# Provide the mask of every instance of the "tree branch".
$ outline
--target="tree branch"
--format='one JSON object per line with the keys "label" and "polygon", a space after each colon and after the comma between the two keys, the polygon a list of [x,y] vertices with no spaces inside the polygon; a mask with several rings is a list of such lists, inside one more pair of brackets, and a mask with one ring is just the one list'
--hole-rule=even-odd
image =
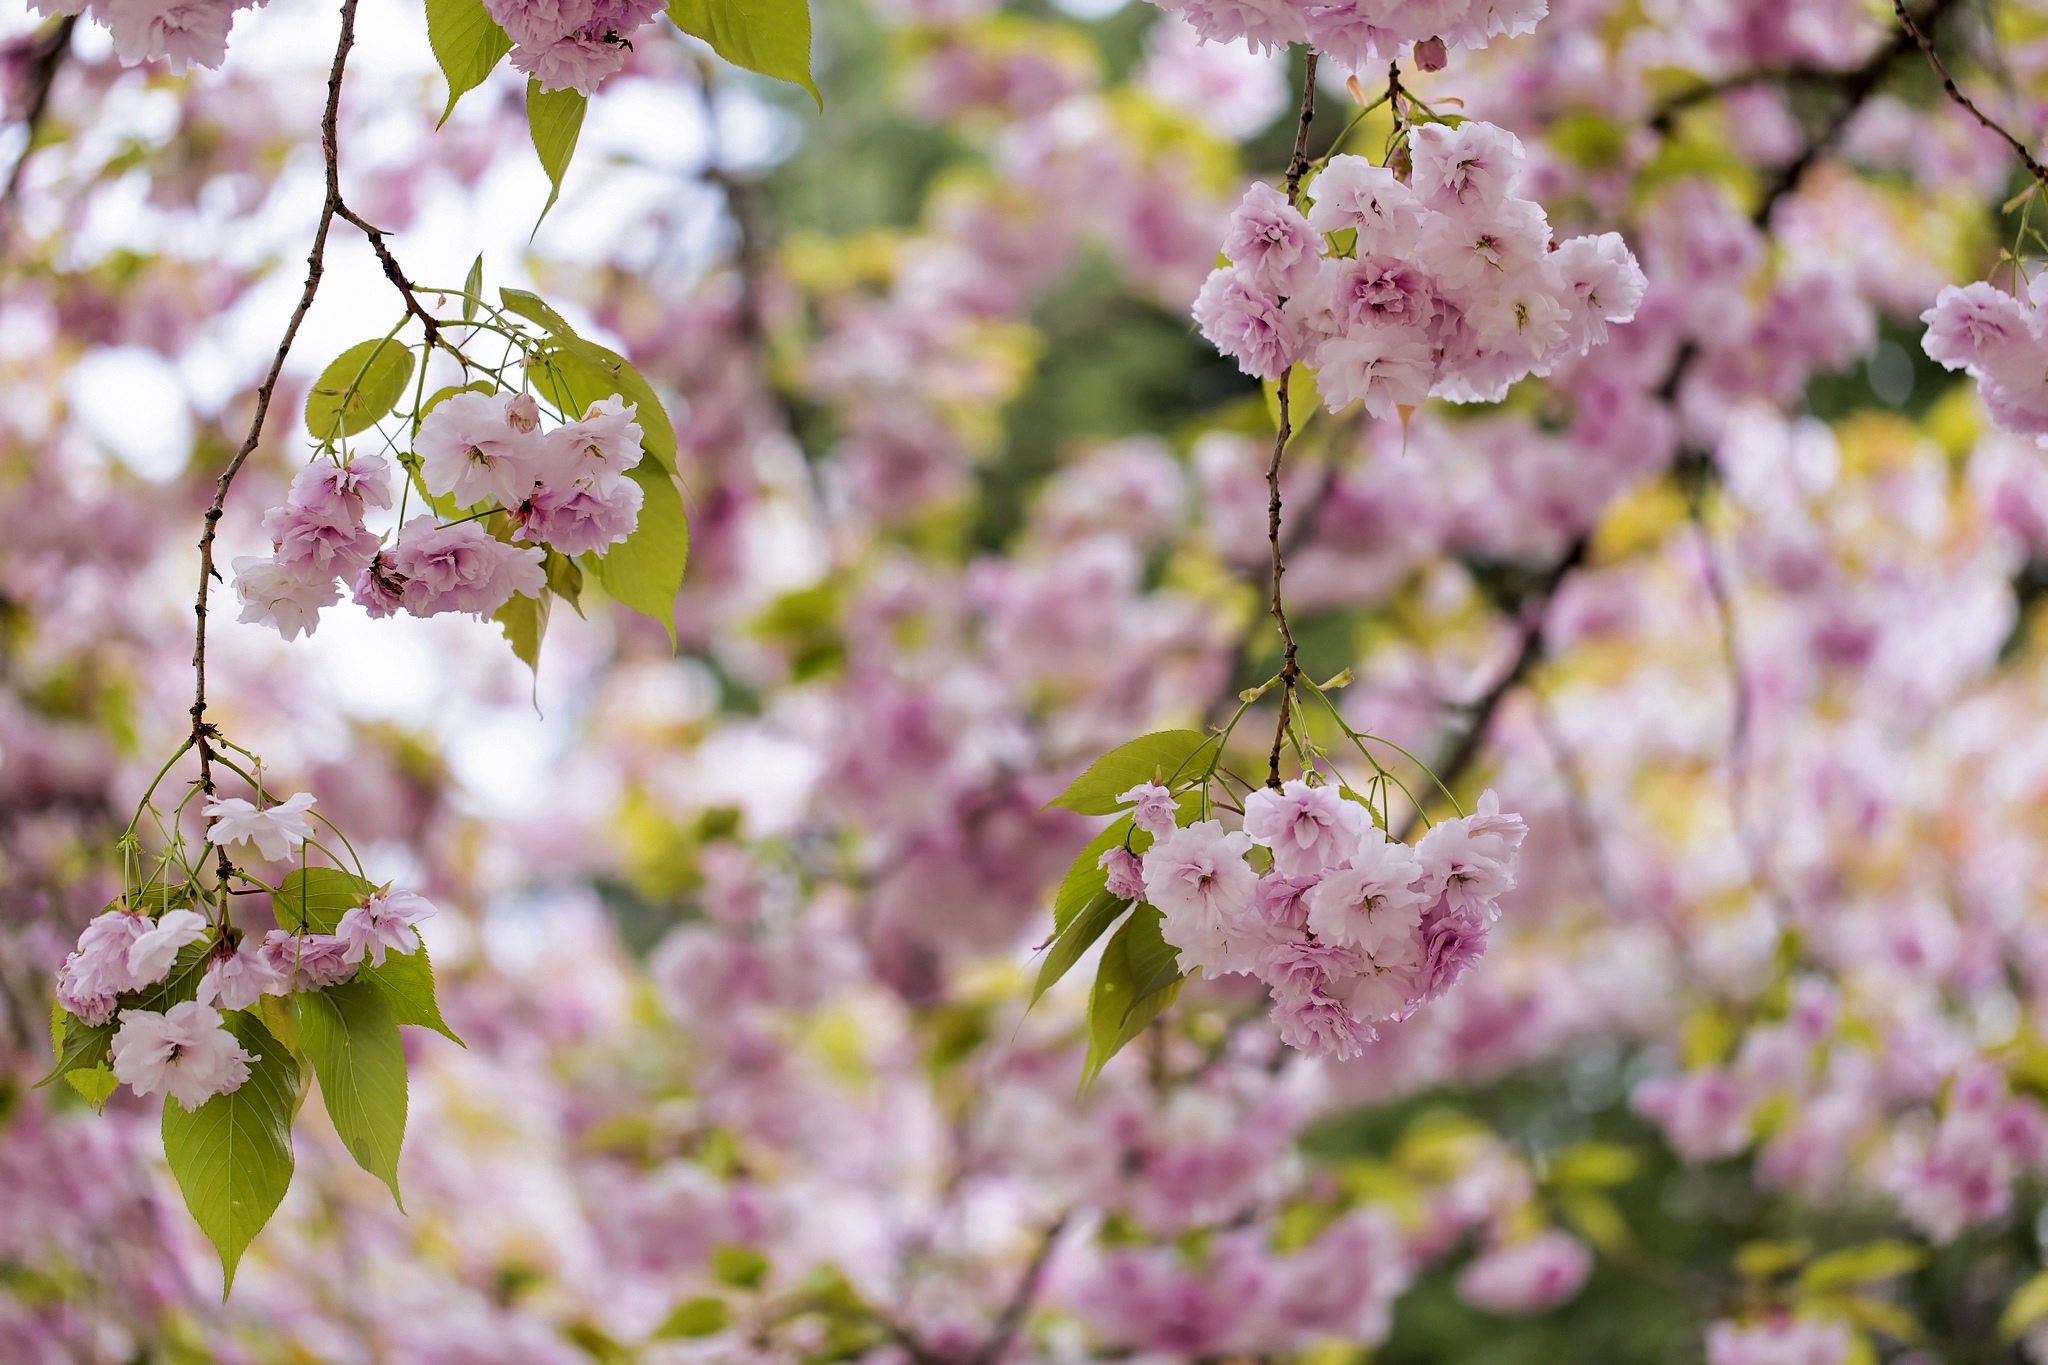
{"label": "tree branch", "polygon": [[[2048,170],[2036,160],[2022,141],[2000,124],[1984,114],[1971,98],[1961,92],[1936,49],[1930,36],[1908,11],[1902,0],[1893,0],[1893,7],[1906,35],[1923,52],[1937,74],[1948,97],[1973,117],[1982,127],[2002,138],[2038,185],[2048,188]],[[1930,27],[1941,7],[1939,3],[1926,20]]]}
{"label": "tree branch", "polygon": [[22,150],[10,169],[4,190],[0,190],[0,259],[4,257],[7,236],[10,232],[25,168],[35,149],[57,73],[70,52],[72,35],[77,22],[77,15],[65,15],[37,40],[26,65],[27,81],[22,120],[26,135]]}

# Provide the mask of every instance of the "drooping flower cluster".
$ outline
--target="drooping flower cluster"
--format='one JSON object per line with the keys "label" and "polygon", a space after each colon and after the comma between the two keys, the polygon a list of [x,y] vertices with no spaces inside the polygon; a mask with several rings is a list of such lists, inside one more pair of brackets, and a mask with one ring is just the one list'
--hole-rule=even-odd
{"label": "drooping flower cluster", "polygon": [[[120,904],[92,919],[57,974],[56,1004],[80,1024],[97,1028],[119,1018],[106,1057],[114,1077],[142,1096],[167,1093],[189,1111],[244,1084],[254,1061],[227,1026],[222,1013],[251,1009],[264,997],[320,988],[350,979],[365,959],[381,968],[388,952],[411,954],[420,944],[413,927],[436,912],[432,904],[413,892],[384,889],[344,911],[333,933],[271,929],[260,939],[221,927],[191,908],[160,908],[154,916]],[[205,805],[209,842],[225,849],[250,843],[267,862],[287,858],[314,836],[305,817],[315,798],[300,792],[284,802],[262,807],[241,798],[216,799]],[[173,984],[173,1000],[160,994],[185,948],[206,944],[205,965],[194,985]]]}
{"label": "drooping flower cluster", "polygon": [[2024,300],[1983,281],[1942,288],[1934,306],[1920,316],[1928,326],[1922,343],[1927,354],[1950,370],[1963,370],[1976,380],[1987,411],[1995,425],[2018,435],[2048,437],[2048,317],[2041,306],[2048,301],[2048,275],[2036,275]]}
{"label": "drooping flower cluster", "polygon": [[1254,52],[1280,49],[1303,42],[1357,72],[1380,66],[1399,57],[1410,44],[1417,45],[1416,60],[1425,69],[1441,69],[1450,48],[1484,49],[1493,38],[1530,33],[1548,12],[1547,0],[1331,0],[1153,0],[1163,8],[1179,12],[1205,41],[1226,42],[1242,39]]}
{"label": "drooping flower cluster", "polygon": [[[354,601],[379,618],[403,610],[419,617],[459,611],[489,618],[515,596],[538,596],[546,586],[543,546],[567,556],[601,551],[627,538],[636,527],[645,493],[628,473],[643,457],[635,407],[615,396],[592,403],[583,418],[543,432],[538,405],[530,395],[464,391],[436,405],[423,420],[416,440],[421,485],[435,497],[449,497],[466,518],[445,525],[429,514],[408,518],[387,548],[362,523],[364,505],[391,507],[388,462],[378,455],[357,455],[341,463],[317,460],[296,476],[286,505],[267,512],[263,527],[276,546],[272,556],[236,558],[236,589],[244,608],[241,621],[274,625],[286,639],[316,630],[319,609],[337,602],[336,577],[351,581]],[[492,509],[505,513],[513,542],[495,537],[476,516]]]}
{"label": "drooping flower cluster", "polygon": [[663,11],[661,0],[487,0],[485,9],[514,41],[510,57],[515,68],[537,79],[543,92],[570,89],[589,95],[622,66],[636,31]]}
{"label": "drooping flower cluster", "polygon": [[[1162,912],[1161,936],[1178,951],[1183,972],[1254,975],[1273,989],[1275,1021],[1285,1042],[1315,1056],[1355,1057],[1376,1035],[1374,1022],[1401,1020],[1451,987],[1484,950],[1488,930],[1498,917],[1497,898],[1514,887],[1514,868],[1527,827],[1488,791],[1473,815],[1438,823],[1414,846],[1388,839],[1365,805],[1342,797],[1334,786],[1292,780],[1279,789],[1260,788],[1245,799],[1243,829],[1228,832],[1217,819],[1177,826],[1168,789],[1151,783],[1128,791],[1134,826],[1155,836],[1141,861],[1121,847],[1104,854],[1112,894],[1142,898]],[[1255,845],[1270,852],[1269,869],[1261,875],[1245,857]]]}
{"label": "drooping flower cluster", "polygon": [[1232,263],[1211,273],[1193,308],[1204,335],[1248,374],[1275,380],[1298,362],[1316,373],[1318,391],[1332,413],[1359,401],[1378,419],[1436,396],[1459,402],[1498,402],[1512,383],[1605,341],[1608,324],[1631,320],[1646,288],[1644,275],[1618,233],[1576,237],[1553,246],[1545,210],[1515,193],[1524,151],[1516,136],[1492,125],[1473,121],[1458,125],[1424,124],[1410,130],[1413,171],[1409,182],[1359,156],[1335,156],[1308,188],[1312,204],[1306,217],[1267,184],[1253,185],[1232,218],[1222,250]]}
{"label": "drooping flower cluster", "polygon": [[109,29],[117,57],[125,66],[164,59],[173,73],[183,74],[191,65],[217,69],[225,59],[228,34],[239,9],[259,7],[266,0],[37,0],[33,7],[45,15],[85,14]]}

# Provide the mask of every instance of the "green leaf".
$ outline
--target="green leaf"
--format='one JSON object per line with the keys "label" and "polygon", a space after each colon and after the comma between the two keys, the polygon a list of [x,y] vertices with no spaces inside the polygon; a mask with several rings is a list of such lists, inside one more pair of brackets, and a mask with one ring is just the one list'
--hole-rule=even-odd
{"label": "green leaf", "polygon": [[1135,739],[1098,758],[1060,796],[1046,804],[1088,815],[1108,815],[1124,809],[1118,798],[1121,793],[1149,781],[1172,787],[1205,776],[1221,754],[1214,737],[1186,730],[1156,732]]}
{"label": "green leaf", "polygon": [[481,298],[483,279],[483,255],[479,253],[465,278],[462,317],[465,322],[474,322]]}
{"label": "green leaf", "polygon": [[1633,1237],[1630,1227],[1619,1205],[1611,1197],[1588,1188],[1562,1190],[1555,1196],[1560,1212],[1568,1223],[1597,1249],[1610,1255],[1621,1253],[1632,1245]]}
{"label": "green leaf", "polygon": [[768,1258],[758,1250],[739,1244],[723,1243],[714,1247],[709,1261],[714,1275],[720,1282],[739,1288],[753,1289],[763,1281],[769,1268]]}
{"label": "green leaf", "polygon": [[1089,1002],[1088,1047],[1080,1088],[1085,1092],[1111,1058],[1142,1031],[1177,997],[1184,979],[1178,967],[1176,950],[1164,942],[1160,932],[1162,915],[1155,907],[1140,903],[1105,948]]}
{"label": "green leaf", "polygon": [[514,594],[494,616],[517,657],[537,674],[540,647],[547,623],[549,604],[542,598]]}
{"label": "green leaf", "polygon": [[253,1059],[247,1080],[235,1091],[211,1098],[191,1113],[175,1100],[165,1097],[161,1134],[166,1158],[192,1216],[215,1246],[223,1262],[224,1299],[244,1250],[273,1214],[291,1182],[294,1166],[290,1127],[299,1084],[298,1068],[290,1053],[251,1015],[239,1011],[224,1016],[226,1025]]}
{"label": "green leaf", "polygon": [[653,1339],[698,1338],[714,1335],[725,1329],[731,1322],[730,1310],[724,1300],[711,1296],[700,1296],[679,1304],[653,1333]]}
{"label": "green leaf", "polygon": [[1809,1239],[1791,1240],[1761,1240],[1745,1243],[1734,1253],[1733,1262],[1738,1273],[1749,1279],[1767,1279],[1798,1267],[1812,1254],[1813,1246]]}
{"label": "green leaf", "polygon": [[597,562],[598,578],[606,593],[622,605],[661,622],[674,643],[673,608],[686,568],[689,544],[688,523],[673,478],[660,467],[644,461],[627,472],[643,489],[644,497],[636,529],[625,541],[612,546]]}
{"label": "green leaf", "polygon": [[101,1025],[90,1025],[61,1009],[53,1009],[52,1027],[55,1062],[50,1072],[36,1082],[35,1088],[41,1088],[73,1072],[88,1071],[106,1064],[110,1056],[111,1041],[118,1025],[114,1018]]}
{"label": "green leaf", "polygon": [[138,1008],[163,1013],[174,1005],[194,998],[214,950],[215,938],[210,930],[207,936],[182,948],[163,981],[144,989],[131,1001],[124,1000],[122,1009]]}
{"label": "green leaf", "polygon": [[1557,1187],[1605,1188],[1628,1183],[1642,1167],[1641,1153],[1634,1147],[1590,1139],[1566,1149],[1550,1161],[1547,1173],[1548,1182]]}
{"label": "green leaf", "polygon": [[743,68],[799,85],[809,92],[822,110],[822,99],[811,77],[811,23],[807,0],[670,0],[667,13],[681,30],[708,43],[721,57]]}
{"label": "green leaf", "polygon": [[425,0],[429,42],[450,90],[447,103],[439,123],[444,124],[463,94],[481,84],[513,45],[509,36],[490,16],[480,0]]}
{"label": "green leaf", "polygon": [[545,397],[572,419],[584,415],[593,401],[618,396],[635,406],[635,419],[642,431],[642,449],[671,473],[676,472],[676,438],[662,403],[638,371],[620,354],[576,336],[557,316],[558,327],[550,327],[557,341],[542,354],[536,377]]}
{"label": "green leaf", "polygon": [[75,1069],[65,1073],[64,1078],[71,1088],[96,1110],[101,1109],[119,1082],[110,1068],[104,1062],[90,1069]]}
{"label": "green leaf", "polygon": [[2023,1282],[2009,1300],[2000,1317],[1999,1330],[2001,1338],[2009,1342],[2019,1339],[2028,1329],[2048,1315],[2048,1269],[2044,1269]]}
{"label": "green leaf", "polygon": [[580,601],[584,579],[583,571],[575,559],[549,548],[545,553],[543,566],[548,588],[557,596],[564,599],[581,615]]}
{"label": "green leaf", "polygon": [[379,338],[353,346],[325,368],[308,395],[305,408],[306,427],[316,440],[331,444],[343,436],[357,434],[387,415],[402,397],[413,370],[413,356],[407,347],[393,338]]}
{"label": "green leaf", "polygon": [[407,1102],[405,1059],[393,1009],[385,993],[366,981],[352,981],[294,995],[301,1049],[312,1062],[328,1114],[336,1130],[359,1165],[385,1182],[403,1210],[396,1176],[406,1120]]}
{"label": "green leaf", "polygon": [[358,977],[372,982],[384,992],[391,1006],[396,1024],[431,1028],[459,1046],[466,1046],[445,1022],[438,1009],[432,965],[423,942],[408,954],[388,952],[382,966],[366,961],[359,969]]}
{"label": "green leaf", "polygon": [[538,324],[554,336],[575,336],[574,332],[565,319],[535,293],[526,290],[502,286],[499,292],[503,309]]}
{"label": "green leaf", "polygon": [[587,97],[572,88],[542,93],[538,79],[528,78],[526,105],[532,143],[551,184],[551,192],[541,214],[543,219],[559,197],[563,178],[574,152],[587,105]]}
{"label": "green leaf", "polygon": [[309,867],[294,870],[286,876],[273,897],[273,913],[279,926],[291,932],[306,931],[325,934],[333,934],[342,916],[350,909],[362,903],[377,890],[371,883],[350,873],[328,867]]}
{"label": "green leaf", "polygon": [[1030,997],[1033,1005],[1063,977],[1086,951],[1133,903],[1113,896],[1105,889],[1099,893],[1060,929],[1051,943]]}
{"label": "green leaf", "polygon": [[1880,1240],[1827,1253],[1807,1265],[1799,1277],[1799,1289],[1811,1293],[1821,1293],[1892,1278],[1919,1270],[1928,1260],[1928,1253],[1922,1248],[1891,1239]]}
{"label": "green leaf", "polygon": [[[1055,933],[1065,929],[1070,920],[1099,893],[1107,887],[1107,872],[1099,865],[1102,855],[1110,848],[1126,842],[1134,854],[1142,855],[1151,845],[1154,837],[1147,831],[1134,829],[1127,814],[1103,830],[1077,855],[1056,892],[1054,908]],[[1182,793],[1177,799],[1179,821],[1184,824],[1194,819],[1201,809],[1202,791],[1196,788]]]}

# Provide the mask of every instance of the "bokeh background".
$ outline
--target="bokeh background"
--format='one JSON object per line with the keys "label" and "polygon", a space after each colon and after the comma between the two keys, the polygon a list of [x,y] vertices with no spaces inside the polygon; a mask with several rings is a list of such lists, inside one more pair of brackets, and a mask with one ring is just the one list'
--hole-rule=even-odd
{"label": "bokeh background", "polygon": [[[596,101],[558,207],[527,144],[519,85],[503,70],[435,130],[444,96],[416,6],[363,0],[340,137],[347,195],[422,283],[530,286],[640,366],[675,418],[694,539],[675,641],[595,596],[553,619],[536,677],[488,622],[328,613],[310,640],[216,622],[216,706],[284,789],[310,788],[371,865],[443,907],[423,931],[465,1048],[416,1036],[402,1215],[307,1108],[293,1190],[221,1301],[219,1270],[163,1169],[155,1108],[117,1095],[100,1116],[42,1074],[54,966],[116,886],[112,839],[185,722],[193,540],[292,298],[320,194],[316,124],[336,15],[307,0],[242,13],[221,72],[122,69],[97,25],[78,24],[33,128],[25,101],[51,23],[14,5],[0,13],[9,161],[0,273],[0,1361],[964,1364],[1109,1359],[1478,1365],[1974,1363],[2031,1358],[2043,1290],[2048,670],[2033,617],[2048,580],[2048,474],[2037,446],[1988,427],[1972,384],[1924,357],[1918,318],[1942,284],[2030,273],[2040,211],[1997,140],[1959,116],[1885,11],[1844,0],[1563,0],[1537,32],[1411,78],[1423,99],[1516,129],[1557,231],[1622,230],[1653,281],[1640,316],[1605,347],[1485,409],[1432,404],[1404,424],[1321,414],[1290,448],[1290,590],[1308,672],[1338,675],[1348,718],[1429,760],[1466,802],[1491,785],[1533,830],[1490,954],[1457,991],[1340,1065],[1281,1049],[1255,982],[1202,982],[1079,1098],[1084,972],[1025,1011],[1052,890],[1092,823],[1041,806],[1093,755],[1145,730],[1217,722],[1278,659],[1262,610],[1268,398],[1195,334],[1186,314],[1244,184],[1285,167],[1301,59],[1211,44],[1143,0],[819,0],[815,58],[825,108],[653,27]],[[2041,117],[2048,15],[2018,0],[1936,7],[1942,51],[2023,138]],[[287,374],[288,418],[324,362],[397,316],[366,245],[345,231]],[[310,448],[286,420],[238,482],[221,532],[228,555],[260,550],[258,521]],[[1327,70],[1311,147],[1322,152],[1359,107]],[[1378,112],[1345,145],[1378,156],[1389,130]]]}

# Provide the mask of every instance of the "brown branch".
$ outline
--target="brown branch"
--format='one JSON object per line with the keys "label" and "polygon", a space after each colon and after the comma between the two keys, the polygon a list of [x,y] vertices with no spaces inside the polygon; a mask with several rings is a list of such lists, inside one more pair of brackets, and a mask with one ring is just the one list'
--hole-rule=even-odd
{"label": "brown branch", "polygon": [[998,1318],[993,1335],[971,1358],[970,1365],[998,1365],[1013,1343],[1040,1288],[1053,1251],[1069,1220],[1069,1214],[1062,1213],[1046,1230],[1011,1299]]}
{"label": "brown branch", "polygon": [[[2000,124],[1990,118],[1966,95],[1960,91],[1929,35],[1913,18],[1901,0],[1893,0],[1893,8],[1906,34],[1923,52],[1937,74],[1948,97],[1967,112],[1984,128],[2000,137],[2009,147],[2038,185],[2048,187],[2048,171],[2036,160],[2022,141]],[[1938,4],[1927,20],[1930,27],[1940,8]]]}
{"label": "brown branch", "polygon": [[[218,575],[214,563],[214,544],[231,484],[259,442],[280,374],[299,330],[312,305],[324,272],[324,253],[332,222],[342,206],[339,184],[337,140],[338,107],[347,56],[353,45],[357,0],[341,0],[339,38],[330,71],[321,131],[325,171],[325,193],[308,259],[308,271],[299,301],[292,313],[268,371],[257,391],[255,410],[244,441],[216,481],[214,496],[204,516],[204,529],[199,542],[200,574],[195,606],[196,632],[193,660],[195,683],[191,738],[199,757],[201,790],[210,796],[214,792],[212,739],[219,733],[206,722],[206,639],[210,585]],[[220,882],[224,886],[233,870],[224,845],[219,850]]]}
{"label": "brown branch", "polygon": [[72,35],[77,22],[77,15],[64,15],[37,41],[27,63],[27,93],[22,120],[26,136],[22,150],[10,169],[4,189],[0,189],[0,257],[4,257],[6,237],[10,230],[26,165],[35,151],[57,73],[70,52]]}
{"label": "brown branch", "polygon": [[[1268,786],[1277,790],[1281,785],[1280,763],[1291,716],[1295,680],[1299,675],[1296,645],[1286,613],[1281,590],[1285,567],[1281,536],[1282,522],[1281,468],[1287,443],[1291,437],[1290,386],[1291,366],[1277,380],[1277,435],[1266,475],[1269,488],[1269,539],[1271,550],[1270,612],[1275,621],[1283,643],[1283,661],[1279,676],[1281,687],[1278,718],[1269,758]],[[1309,166],[1307,144],[1314,113],[1314,96],[1318,54],[1312,49],[1306,53],[1301,103],[1294,149],[1285,177],[1289,206],[1299,205],[1301,181]]]}

